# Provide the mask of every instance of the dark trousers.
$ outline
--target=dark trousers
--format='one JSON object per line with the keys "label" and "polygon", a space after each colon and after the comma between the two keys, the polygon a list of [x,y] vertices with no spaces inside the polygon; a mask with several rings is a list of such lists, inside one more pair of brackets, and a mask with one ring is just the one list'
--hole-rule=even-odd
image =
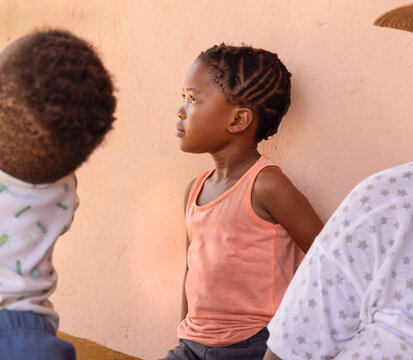
{"label": "dark trousers", "polygon": [[167,356],[161,360],[262,360],[267,349],[266,342],[269,336],[270,335],[266,327],[255,335],[246,340],[227,347],[209,347],[184,339],[179,340],[180,345],[168,352]]}
{"label": "dark trousers", "polygon": [[75,350],[72,344],[56,337],[56,331],[50,322],[46,318],[41,315],[28,312],[1,310],[0,313],[0,360],[76,360]]}

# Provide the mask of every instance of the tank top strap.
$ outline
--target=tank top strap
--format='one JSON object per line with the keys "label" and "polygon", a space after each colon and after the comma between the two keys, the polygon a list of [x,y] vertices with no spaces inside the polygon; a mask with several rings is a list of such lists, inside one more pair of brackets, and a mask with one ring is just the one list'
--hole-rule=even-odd
{"label": "tank top strap", "polygon": [[199,193],[203,186],[205,181],[210,175],[214,170],[215,169],[212,169],[207,171],[201,175],[197,177],[192,185],[189,193],[188,200],[186,208],[187,209],[194,204],[194,203],[197,198]]}
{"label": "tank top strap", "polygon": [[251,197],[252,191],[256,178],[261,171],[265,168],[271,166],[273,166],[279,168],[282,172],[282,169],[269,158],[267,156],[263,155],[260,158],[253,166],[248,177],[248,180],[246,181],[247,191],[246,190],[247,201],[250,205],[251,201]]}
{"label": "tank top strap", "polygon": [[[224,195],[228,195],[235,192],[236,189],[238,194],[246,194],[247,198],[247,203],[250,207],[251,203],[251,195],[253,186],[256,178],[260,171],[266,167],[273,166],[280,168],[270,159],[266,156],[262,155],[256,162],[239,180],[235,185],[224,193]],[[196,205],[195,203],[204,184],[206,180],[214,171],[214,169],[212,169],[203,173],[203,174],[196,178],[190,189],[186,210],[187,210],[191,207]],[[222,195],[216,199],[209,204],[210,205],[215,202],[222,197]],[[240,201],[244,201],[245,198],[238,196]]]}

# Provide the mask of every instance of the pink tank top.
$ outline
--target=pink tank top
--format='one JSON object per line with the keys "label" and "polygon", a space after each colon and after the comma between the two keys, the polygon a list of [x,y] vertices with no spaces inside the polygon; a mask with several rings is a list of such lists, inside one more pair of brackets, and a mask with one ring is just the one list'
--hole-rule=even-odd
{"label": "pink tank top", "polygon": [[199,206],[195,203],[206,179],[213,173],[212,169],[196,179],[190,191],[186,214],[186,223],[190,244],[188,251],[188,271],[186,281],[186,293],[188,301],[188,314],[178,327],[178,336],[210,347],[224,347],[247,339],[268,325],[279,305],[294,272],[294,242],[285,229],[279,224],[273,224],[262,219],[255,214],[251,202],[252,189],[257,175],[264,167],[277,165],[263,155],[230,189],[208,204]]}

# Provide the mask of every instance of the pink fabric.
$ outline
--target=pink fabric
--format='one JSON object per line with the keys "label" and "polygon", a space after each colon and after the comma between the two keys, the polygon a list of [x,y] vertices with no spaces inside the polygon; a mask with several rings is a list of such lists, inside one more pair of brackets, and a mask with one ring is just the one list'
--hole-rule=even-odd
{"label": "pink fabric", "polygon": [[278,307],[294,272],[294,241],[280,224],[275,225],[260,218],[255,214],[251,204],[251,193],[256,176],[264,167],[277,165],[263,155],[238,181],[235,185],[211,202],[203,206],[197,206],[196,201],[206,179],[212,174],[213,170],[206,172],[195,181],[190,192],[187,208],[186,223],[190,244],[188,252],[188,272],[186,280],[186,291],[188,302],[188,314],[178,327],[178,336],[208,346],[218,347],[227,346],[245,340],[267,326]]}

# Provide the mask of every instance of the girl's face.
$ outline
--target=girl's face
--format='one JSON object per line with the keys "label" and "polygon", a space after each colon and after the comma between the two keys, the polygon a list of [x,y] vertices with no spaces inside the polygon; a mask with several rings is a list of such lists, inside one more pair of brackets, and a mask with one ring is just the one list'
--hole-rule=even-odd
{"label": "girl's face", "polygon": [[178,117],[176,135],[181,140],[180,147],[184,152],[197,153],[214,153],[224,148],[231,138],[231,134],[228,130],[228,126],[233,122],[236,115],[235,111],[236,107],[228,103],[225,97],[212,80],[210,72],[206,65],[197,60],[189,69],[185,77],[183,91],[182,95],[183,103],[177,111]]}

